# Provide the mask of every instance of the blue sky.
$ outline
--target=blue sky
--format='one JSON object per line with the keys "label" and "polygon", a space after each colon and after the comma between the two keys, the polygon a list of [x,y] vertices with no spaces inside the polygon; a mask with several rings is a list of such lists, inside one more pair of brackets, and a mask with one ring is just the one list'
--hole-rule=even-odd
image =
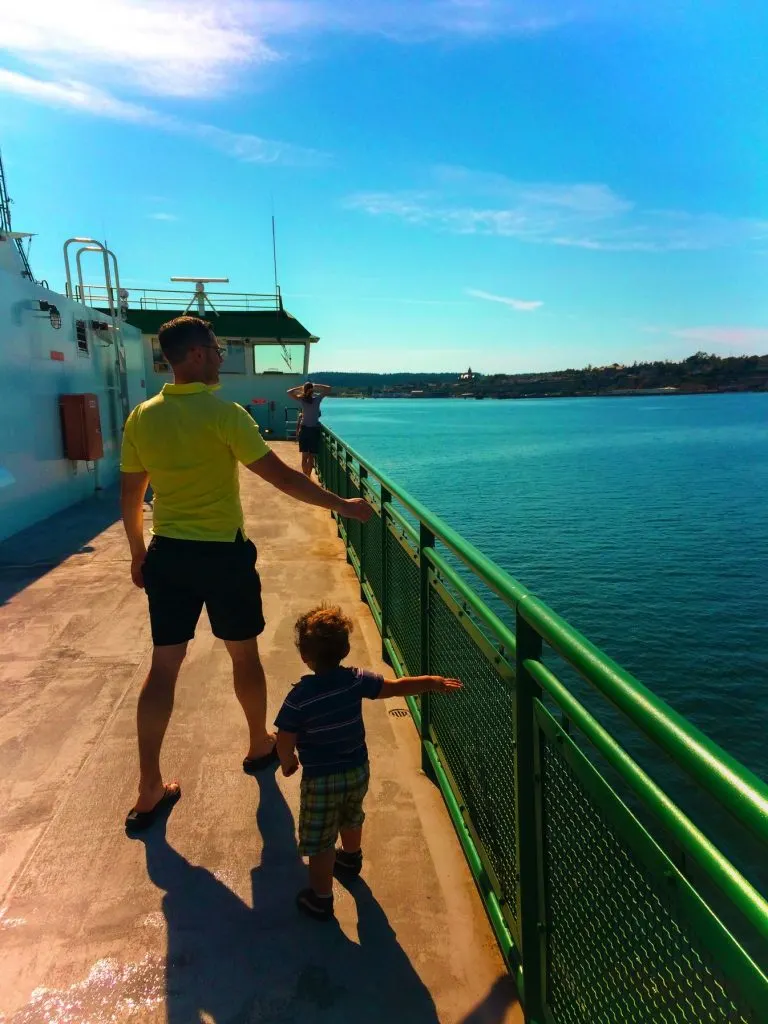
{"label": "blue sky", "polygon": [[61,242],[73,234],[105,238],[117,253],[126,286],[166,287],[171,274],[229,276],[234,290],[268,291],[272,282],[270,216],[277,216],[280,277],[287,307],[322,339],[314,357],[317,369],[477,369],[494,372],[683,357],[699,349],[723,353],[768,352],[768,66],[763,55],[768,16],[762,1],[657,0],[295,0],[260,2],[189,0],[61,0],[23,4],[0,0],[0,135],[17,229],[37,232],[30,254],[34,272],[62,289]]}

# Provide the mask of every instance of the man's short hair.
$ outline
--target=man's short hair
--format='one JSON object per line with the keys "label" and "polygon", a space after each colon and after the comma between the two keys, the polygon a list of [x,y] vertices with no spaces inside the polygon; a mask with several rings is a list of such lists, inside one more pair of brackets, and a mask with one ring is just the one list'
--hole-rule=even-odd
{"label": "man's short hair", "polygon": [[350,652],[349,635],[353,629],[353,624],[338,606],[322,605],[300,616],[295,626],[296,644],[301,654],[322,669],[329,669],[338,665]]}
{"label": "man's short hair", "polygon": [[160,327],[157,337],[162,351],[168,363],[174,366],[183,362],[190,350],[199,345],[209,345],[213,343],[213,332],[211,323],[198,317],[184,315],[171,320],[165,323]]}

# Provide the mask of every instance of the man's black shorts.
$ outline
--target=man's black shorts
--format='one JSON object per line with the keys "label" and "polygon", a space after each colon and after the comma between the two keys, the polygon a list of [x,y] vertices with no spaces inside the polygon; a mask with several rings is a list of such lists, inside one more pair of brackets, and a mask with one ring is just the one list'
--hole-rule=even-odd
{"label": "man's black shorts", "polygon": [[157,647],[184,643],[192,639],[202,608],[206,607],[214,635],[222,640],[237,641],[252,639],[263,632],[265,625],[263,616],[260,579],[256,567],[257,550],[254,544],[239,533],[235,542],[188,541],[156,536],[151,541],[143,568],[145,587],[148,598],[153,642]]}
{"label": "man's black shorts", "polygon": [[305,453],[318,454],[320,445],[322,429],[320,426],[314,427],[302,425],[299,431],[299,435],[298,439],[300,452]]}

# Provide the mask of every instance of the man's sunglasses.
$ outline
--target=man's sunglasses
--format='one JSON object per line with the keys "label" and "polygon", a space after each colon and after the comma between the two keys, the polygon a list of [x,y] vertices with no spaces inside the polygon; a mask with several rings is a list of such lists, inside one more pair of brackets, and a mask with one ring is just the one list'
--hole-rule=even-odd
{"label": "man's sunglasses", "polygon": [[226,354],[226,349],[224,346],[216,344],[205,344],[200,347],[216,350],[220,358],[223,360]]}

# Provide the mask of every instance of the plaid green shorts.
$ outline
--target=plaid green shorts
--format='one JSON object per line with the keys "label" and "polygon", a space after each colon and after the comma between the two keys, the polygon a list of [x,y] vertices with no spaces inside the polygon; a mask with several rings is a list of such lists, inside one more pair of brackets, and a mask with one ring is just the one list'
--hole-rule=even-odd
{"label": "plaid green shorts", "polygon": [[338,773],[302,779],[299,822],[299,853],[303,856],[311,856],[321,853],[334,846],[340,830],[362,826],[365,816],[362,805],[369,785],[369,765],[367,761],[364,765]]}

